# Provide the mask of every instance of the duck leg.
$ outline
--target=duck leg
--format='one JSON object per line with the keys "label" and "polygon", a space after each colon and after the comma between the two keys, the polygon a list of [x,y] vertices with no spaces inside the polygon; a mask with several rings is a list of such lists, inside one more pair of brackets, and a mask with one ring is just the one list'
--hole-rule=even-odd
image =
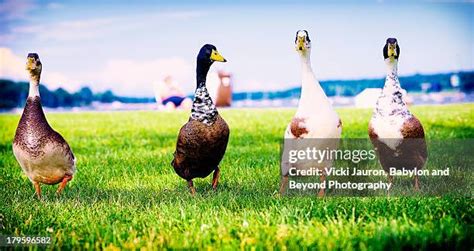
{"label": "duck leg", "polygon": [[415,175],[414,180],[414,187],[415,191],[419,191],[420,189],[420,184],[418,175]]}
{"label": "duck leg", "polygon": [[65,188],[66,184],[71,180],[72,180],[72,175],[70,175],[66,174],[63,179],[56,192],[56,195],[59,196],[64,188]]}
{"label": "duck leg", "polygon": [[193,186],[193,181],[191,180],[186,181],[188,182],[188,186],[192,195],[194,196],[196,191],[194,185]]}
{"label": "duck leg", "polygon": [[284,195],[284,194],[286,191],[288,183],[288,175],[285,175],[281,177],[280,191],[280,195]]}
{"label": "duck leg", "polygon": [[41,200],[41,190],[40,183],[35,181],[34,183],[33,181],[33,183],[36,193],[38,199]]}
{"label": "duck leg", "polygon": [[215,167],[217,168],[214,170],[212,183],[212,187],[215,191],[217,188],[217,186],[219,181],[220,175],[220,171],[219,167]]}
{"label": "duck leg", "polygon": [[391,185],[389,190],[387,190],[387,196],[391,196],[391,191],[393,188],[393,178],[394,180],[393,176],[389,175],[387,171],[388,184],[389,183]]}
{"label": "duck leg", "polygon": [[[322,184],[326,182],[326,173],[323,169],[323,171],[320,177],[320,183]],[[320,188],[320,189],[318,193],[318,197],[321,198],[325,196],[325,188]]]}

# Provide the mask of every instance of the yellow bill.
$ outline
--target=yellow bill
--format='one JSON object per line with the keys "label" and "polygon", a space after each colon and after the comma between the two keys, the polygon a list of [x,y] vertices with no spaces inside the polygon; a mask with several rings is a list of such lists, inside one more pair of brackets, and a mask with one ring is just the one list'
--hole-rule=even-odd
{"label": "yellow bill", "polygon": [[210,58],[211,60],[221,62],[227,62],[227,60],[217,51],[216,50],[212,50]]}
{"label": "yellow bill", "polygon": [[393,56],[397,56],[397,53],[395,49],[395,45],[389,45],[388,51],[388,55],[389,57]]}
{"label": "yellow bill", "polygon": [[296,49],[299,50],[304,50],[305,48],[305,37],[299,37],[298,36]]}
{"label": "yellow bill", "polygon": [[30,57],[26,59],[28,60],[27,61],[26,68],[27,70],[32,69],[35,64],[35,59]]}

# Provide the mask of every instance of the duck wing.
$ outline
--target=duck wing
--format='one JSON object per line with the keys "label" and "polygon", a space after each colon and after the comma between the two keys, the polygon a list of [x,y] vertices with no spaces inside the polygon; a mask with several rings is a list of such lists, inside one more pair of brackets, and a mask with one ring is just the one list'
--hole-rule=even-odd
{"label": "duck wing", "polygon": [[72,175],[75,171],[75,157],[70,147],[63,137],[57,132],[51,128],[47,121],[41,106],[40,97],[27,98],[27,102],[18,126],[16,132],[13,143],[13,151],[15,156],[23,169],[31,179],[38,180],[33,176],[38,176],[41,182],[49,184],[58,183],[63,174],[67,174]]}
{"label": "duck wing", "polygon": [[223,157],[228,143],[229,135],[229,129],[227,123],[218,114],[216,120],[212,125],[210,125],[191,119],[181,128],[178,137],[176,148],[172,165],[179,176],[187,180],[197,177],[205,177],[211,173],[217,166]]}
{"label": "duck wing", "polygon": [[400,139],[380,139],[370,122],[369,127],[369,136],[377,152],[384,170],[388,171],[390,167],[403,167],[409,169],[416,167],[417,169],[421,169],[424,165],[428,156],[427,147],[425,139],[424,130],[420,122],[416,117],[412,115],[404,121],[400,128],[400,132],[403,137],[397,145],[395,149],[390,148],[387,144],[387,142],[399,140]]}

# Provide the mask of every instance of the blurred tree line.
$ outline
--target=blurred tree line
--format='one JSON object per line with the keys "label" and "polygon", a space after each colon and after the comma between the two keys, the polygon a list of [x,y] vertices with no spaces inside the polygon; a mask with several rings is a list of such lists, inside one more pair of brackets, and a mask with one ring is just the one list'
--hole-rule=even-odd
{"label": "blurred tree line", "polygon": [[[53,108],[60,107],[66,107],[87,106],[96,101],[106,103],[117,101],[124,103],[148,103],[155,102],[154,98],[150,97],[141,98],[116,96],[113,92],[109,90],[101,93],[93,93],[89,87],[84,87],[74,93],[70,93],[61,87],[53,91],[40,84],[40,92],[44,106]],[[474,71],[464,72],[456,73],[459,81],[459,86],[452,87],[452,79],[453,73],[442,74],[424,75],[418,74],[411,76],[400,77],[400,81],[403,88],[409,92],[438,92],[444,90],[451,90],[455,89],[465,92],[470,92],[474,91]],[[384,84],[384,78],[378,79],[346,80],[340,80],[320,81],[322,87],[328,96],[354,96],[367,88],[382,88]],[[26,82],[16,82],[9,80],[0,79],[0,109],[7,109],[17,107],[22,107],[26,101],[30,84]],[[266,92],[262,91],[254,92],[245,92],[233,93],[233,100],[239,100],[250,99],[254,100],[265,99],[275,99],[296,97],[300,96],[301,88],[297,87],[281,91],[274,91]],[[423,83],[429,83],[428,89],[423,90]]]}
{"label": "blurred tree line", "polygon": [[[117,96],[110,90],[100,93],[93,93],[89,87],[83,87],[75,93],[70,93],[62,87],[52,91],[43,85],[40,85],[39,91],[42,98],[42,102],[43,106],[55,108],[58,107],[67,107],[88,106],[94,101],[109,103],[116,101],[124,103],[145,103],[154,102],[154,98],[145,98],[125,97]],[[17,107],[22,107],[26,101],[29,89],[29,83],[25,82],[15,82],[10,80],[0,79],[0,109],[7,109]]]}
{"label": "blurred tree line", "polygon": [[[464,72],[456,73],[459,81],[459,86],[455,87],[452,86],[451,79],[453,73],[442,74],[424,75],[418,74],[399,78],[401,85],[407,92],[437,92],[445,90],[457,90],[468,93],[474,91],[474,71]],[[346,80],[339,80],[319,81],[327,96],[354,96],[367,88],[383,88],[385,82],[385,78],[378,79]],[[301,87],[297,87],[286,90],[280,91],[262,92],[264,91],[233,93],[233,100],[242,100],[249,99],[253,100],[266,99],[274,99],[299,97],[301,92]],[[424,91],[422,87],[424,83],[429,83],[429,87]]]}

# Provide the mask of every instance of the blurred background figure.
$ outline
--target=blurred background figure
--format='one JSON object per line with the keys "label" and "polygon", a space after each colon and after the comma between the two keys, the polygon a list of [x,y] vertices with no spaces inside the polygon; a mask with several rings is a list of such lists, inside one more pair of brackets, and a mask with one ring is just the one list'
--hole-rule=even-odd
{"label": "blurred background figure", "polygon": [[154,84],[155,94],[155,98],[157,103],[159,107],[163,107],[168,110],[174,110],[175,108],[190,109],[192,104],[192,100],[186,96],[184,92],[180,86],[175,82],[171,76],[166,76],[163,80],[158,82]]}
{"label": "blurred background figure", "polygon": [[207,79],[207,88],[210,95],[213,101],[217,107],[230,107],[232,103],[232,83],[231,79],[232,75],[230,73],[223,71],[216,72],[209,72]]}

